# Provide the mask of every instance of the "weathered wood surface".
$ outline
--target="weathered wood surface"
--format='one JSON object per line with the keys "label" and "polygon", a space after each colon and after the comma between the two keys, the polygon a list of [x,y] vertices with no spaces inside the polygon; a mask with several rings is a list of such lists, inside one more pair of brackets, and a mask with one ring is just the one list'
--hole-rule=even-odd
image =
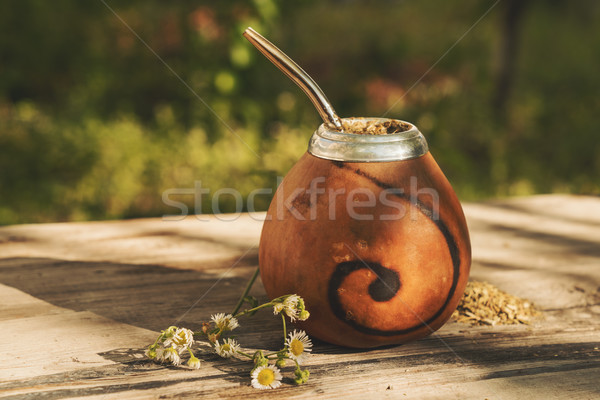
{"label": "weathered wood surface", "polygon": [[[318,342],[307,364],[311,371],[310,382],[297,388],[286,381],[281,389],[262,392],[249,387],[248,362],[224,360],[205,352],[201,370],[188,370],[157,365],[143,360],[143,348],[153,341],[158,330],[176,322],[195,328],[213,312],[229,312],[257,264],[257,247],[262,222],[245,215],[229,223],[213,217],[207,222],[191,217],[181,221],[148,220],[11,226],[0,229],[0,398],[194,398],[205,396],[216,398],[354,398],[595,399],[600,398],[600,198],[554,195],[464,205],[473,241],[472,279],[487,281],[512,294],[531,299],[544,310],[545,318],[529,326],[475,327],[450,322],[433,336],[410,344],[367,351],[348,350]],[[248,348],[277,348],[280,344],[279,322],[266,312],[242,321],[238,339]],[[265,298],[259,281],[251,293]]]}

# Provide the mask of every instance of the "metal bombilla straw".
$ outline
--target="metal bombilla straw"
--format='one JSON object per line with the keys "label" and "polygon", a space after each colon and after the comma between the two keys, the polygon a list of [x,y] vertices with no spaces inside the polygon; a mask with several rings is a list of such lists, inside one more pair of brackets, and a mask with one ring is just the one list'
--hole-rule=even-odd
{"label": "metal bombilla straw", "polygon": [[322,90],[310,76],[288,56],[268,40],[249,26],[242,35],[247,39],[264,55],[287,76],[299,86],[307,95],[314,105],[327,127],[336,131],[342,131],[342,123],[331,104]]}

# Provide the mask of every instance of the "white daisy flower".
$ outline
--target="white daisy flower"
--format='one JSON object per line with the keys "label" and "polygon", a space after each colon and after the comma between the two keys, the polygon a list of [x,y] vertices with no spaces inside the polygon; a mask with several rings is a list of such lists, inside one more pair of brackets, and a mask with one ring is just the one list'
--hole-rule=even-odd
{"label": "white daisy flower", "polygon": [[230,358],[239,350],[240,346],[234,339],[227,338],[223,340],[223,343],[221,344],[217,341],[215,345],[215,350],[221,357],[226,358]]}
{"label": "white daisy flower", "polygon": [[298,296],[296,295],[291,295],[285,299],[283,303],[284,311],[289,318],[290,318],[292,322],[299,317],[299,313],[298,307],[299,301],[302,299]]}
{"label": "white daisy flower", "polygon": [[170,348],[165,348],[163,352],[162,353],[162,360],[167,362],[171,362],[173,365],[177,366],[181,363],[181,359],[178,352],[175,347],[168,347]]}
{"label": "white daisy flower", "polygon": [[189,329],[183,328],[179,328],[174,332],[173,336],[170,337],[162,344],[166,347],[173,347],[180,353],[181,353],[192,346],[194,341],[193,335],[193,331]]}
{"label": "white daisy flower", "polygon": [[225,322],[226,315],[223,313],[218,313],[211,316],[211,319],[215,324],[218,327],[222,326]]}
{"label": "white daisy flower", "polygon": [[187,363],[188,366],[193,369],[199,369],[201,364],[200,360],[196,357],[195,356],[191,356]]}
{"label": "white daisy flower", "polygon": [[282,376],[279,369],[273,365],[266,365],[258,367],[253,371],[251,375],[252,379],[251,383],[254,388],[261,389],[270,389],[279,387],[281,383]]}
{"label": "white daisy flower", "polygon": [[227,329],[232,330],[233,330],[239,326],[239,324],[238,320],[229,314],[228,316],[229,316]]}
{"label": "white daisy flower", "polygon": [[211,320],[215,323],[216,327],[223,331],[232,330],[239,326],[238,320],[230,314],[219,313],[211,316]]}
{"label": "white daisy flower", "polygon": [[158,347],[156,350],[156,355],[155,360],[158,362],[163,362],[164,360],[164,350],[166,350],[162,347]]}
{"label": "white daisy flower", "polygon": [[284,308],[284,304],[281,302],[277,302],[279,303],[274,304],[273,309],[273,314],[276,315],[280,313]]}
{"label": "white daisy flower", "polygon": [[296,361],[300,364],[303,362],[308,353],[312,352],[312,343],[310,339],[307,335],[305,331],[301,330],[295,330],[289,333],[288,337],[285,342],[286,348],[287,346],[288,352],[287,356]]}

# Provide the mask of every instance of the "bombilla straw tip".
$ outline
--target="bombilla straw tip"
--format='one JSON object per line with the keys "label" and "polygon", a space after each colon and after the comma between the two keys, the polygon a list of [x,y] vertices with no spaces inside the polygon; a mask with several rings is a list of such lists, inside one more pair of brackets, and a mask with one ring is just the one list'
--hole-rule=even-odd
{"label": "bombilla straw tip", "polygon": [[242,35],[247,39],[268,59],[305,92],[314,105],[326,125],[338,131],[342,130],[342,124],[340,119],[335,112],[333,107],[321,89],[307,73],[282,51],[252,28],[248,26]]}

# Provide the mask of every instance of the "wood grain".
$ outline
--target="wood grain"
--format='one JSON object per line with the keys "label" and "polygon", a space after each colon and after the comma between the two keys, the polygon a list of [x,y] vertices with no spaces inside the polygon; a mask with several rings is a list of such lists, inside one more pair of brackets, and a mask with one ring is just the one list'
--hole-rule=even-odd
{"label": "wood grain", "polygon": [[[11,226],[0,228],[0,329],[4,340],[0,341],[0,397],[9,399],[122,398],[310,398],[517,399],[526,398],[563,399],[600,399],[600,198],[554,195],[464,205],[473,241],[473,278],[490,282],[510,293],[533,300],[544,312],[545,318],[529,326],[472,327],[450,322],[432,336],[409,344],[366,351],[350,350],[315,341],[314,353],[306,363],[312,373],[308,384],[298,387],[291,384],[289,368],[284,371],[284,385],[279,390],[259,391],[250,387],[248,362],[222,359],[204,349],[202,369],[192,370],[157,365],[143,359],[143,348],[153,341],[157,331],[175,322],[194,328],[214,312],[229,312],[257,264],[257,246],[262,222],[246,215],[229,222],[208,216],[204,222],[192,217],[180,221],[146,220]],[[278,321],[267,311],[243,321],[237,336],[245,348],[278,348],[281,344]],[[251,293],[264,299],[264,291],[259,280]]]}

